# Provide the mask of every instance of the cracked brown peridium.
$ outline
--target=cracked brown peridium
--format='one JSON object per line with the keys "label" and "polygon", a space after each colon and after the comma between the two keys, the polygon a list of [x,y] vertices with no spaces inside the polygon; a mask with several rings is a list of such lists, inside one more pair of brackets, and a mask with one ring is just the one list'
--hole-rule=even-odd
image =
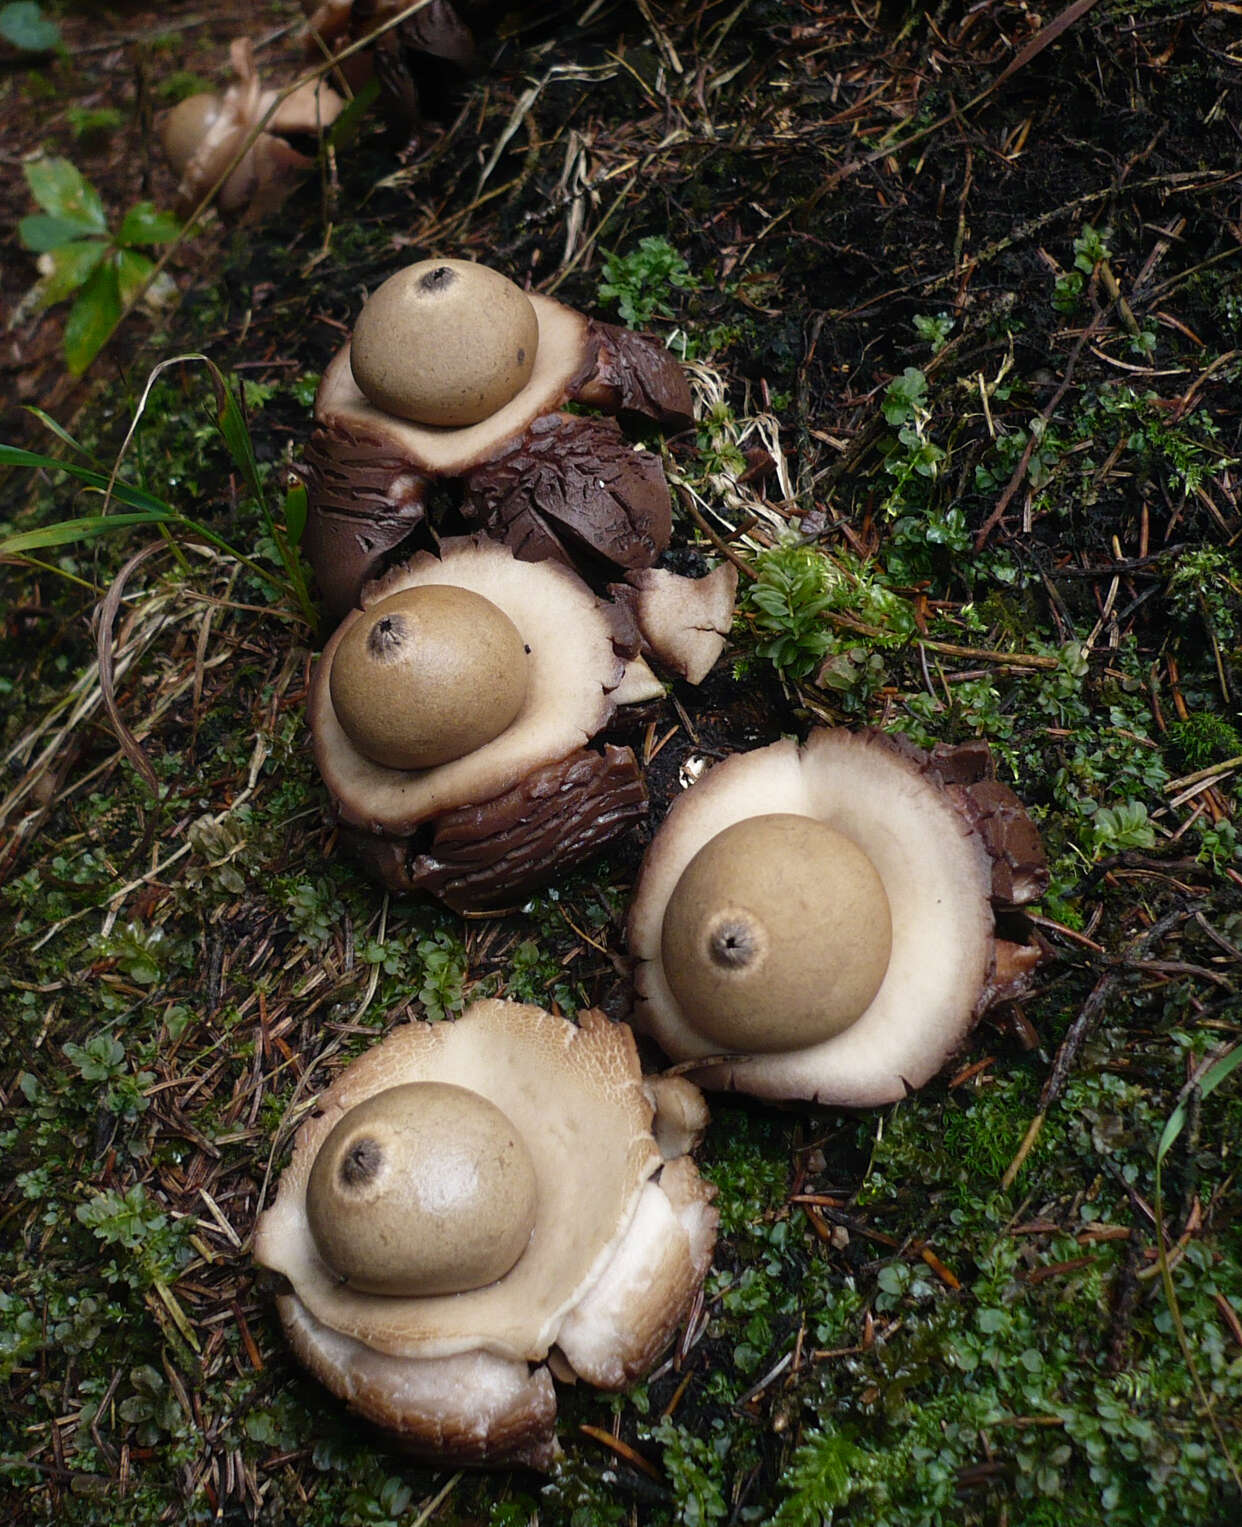
{"label": "cracked brown peridium", "polygon": [[[802,747],[788,739],[715,765],[677,800],[648,850],[629,917],[637,999],[634,1019],[703,1087],[733,1088],[763,1097],[859,1106],[895,1101],[936,1074],[989,1006],[1020,995],[1042,952],[1017,909],[1039,896],[1049,880],[1039,833],[1014,792],[993,778],[990,754],[982,742],[925,751],[880,731],[815,730]],[[877,880],[879,900],[825,838],[820,866],[815,839],[821,833],[842,837]],[[701,884],[715,857],[725,862],[724,882]],[[722,928],[734,935],[726,960],[713,955]]]}
{"label": "cracked brown peridium", "polygon": [[[419,407],[423,365],[415,354],[421,327],[412,303],[402,324],[372,325],[366,366],[357,374],[348,343],[326,368],[314,406],[316,426],[300,468],[308,491],[308,516],[303,544],[329,613],[337,619],[355,603],[363,585],[419,541],[433,488],[448,489],[446,511],[508,545],[525,561],[552,558],[583,570],[651,568],[668,545],[671,532],[671,499],[659,455],[633,446],[616,417],[566,412],[571,402],[620,417],[640,416],[670,430],[690,426],[694,408],[685,376],[677,360],[654,339],[602,324],[537,293],[526,294],[490,270],[488,281],[502,284],[530,305],[538,339],[529,373],[514,373],[516,391],[499,382],[487,416],[447,425]],[[428,345],[439,368],[446,352],[464,354],[490,338],[488,300],[462,304],[460,338]],[[424,261],[389,279],[371,301],[388,303],[393,283],[427,288],[427,275],[448,272],[466,282],[486,269],[461,260]],[[425,290],[424,311],[447,306],[455,283],[440,279]],[[388,332],[394,341],[391,358],[379,353]],[[389,411],[395,396],[403,412]]]}

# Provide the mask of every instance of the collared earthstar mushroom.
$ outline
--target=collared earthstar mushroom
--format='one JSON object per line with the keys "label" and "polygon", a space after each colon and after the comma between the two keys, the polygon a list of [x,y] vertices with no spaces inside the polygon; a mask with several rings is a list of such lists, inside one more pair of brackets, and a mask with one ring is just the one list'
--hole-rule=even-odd
{"label": "collared earthstar mushroom", "polygon": [[[219,210],[226,215],[245,211],[256,218],[278,208],[314,162],[289,140],[313,139],[334,122],[346,102],[328,84],[309,82],[290,92],[268,117],[281,92],[262,86],[248,37],[233,41],[229,58],[236,79],[222,95],[212,92],[192,95],[158,117],[157,128],[167,160],[180,177],[175,204],[180,212],[190,213],[228,170],[215,199]],[[263,126],[231,171],[229,167],[262,122]]]}
{"label": "collared earthstar mushroom", "polygon": [[449,483],[460,496],[457,513],[512,548],[520,558],[626,570],[652,567],[670,540],[671,503],[660,457],[631,444],[615,418],[565,411],[569,402],[682,430],[693,421],[689,387],[677,360],[656,340],[595,321],[547,297],[525,292],[496,271],[465,260],[427,260],[395,273],[367,299],[352,337],[324,371],[315,403],[315,426],[301,469],[309,494],[303,544],[328,610],[338,618],[422,526],[432,485]]}
{"label": "collared earthstar mushroom", "polygon": [[505,904],[581,860],[643,813],[647,795],[631,749],[609,746],[599,753],[588,746],[620,704],[662,696],[662,687],[637,653],[626,613],[596,596],[571,569],[554,562],[523,563],[499,543],[480,535],[443,541],[439,557],[423,552],[374,583],[327,643],[312,682],[308,712],[316,763],[330,793],[345,842],[369,872],[392,890],[428,890],[459,909]]}
{"label": "collared earthstar mushroom", "polygon": [[925,751],[883,732],[820,729],[802,747],[788,739],[715,765],[675,802],[645,857],[630,914],[629,942],[637,963],[635,1025],[651,1034],[699,1085],[850,1107],[894,1102],[935,1075],[988,1007],[1017,993],[1040,956],[1037,947],[998,934],[995,912],[1037,899],[1048,880],[1036,829],[1011,790],[988,777],[991,760],[983,743]]}
{"label": "collared earthstar mushroom", "polygon": [[[686,1148],[702,1103],[683,1080],[670,1090],[644,1085],[630,1029],[589,1010],[575,1024],[530,1006],[489,999],[471,1005],[456,1022],[407,1024],[353,1062],[337,1079],[299,1131],[275,1201],[260,1217],[255,1236],[255,1260],[286,1280],[277,1307],[294,1352],[333,1392],[422,1457],[445,1463],[522,1463],[546,1469],[556,1456],[554,1375],[617,1390],[645,1375],[672,1338],[711,1264],[717,1216]],[[666,1098],[674,1115],[658,1146],[653,1129]]]}

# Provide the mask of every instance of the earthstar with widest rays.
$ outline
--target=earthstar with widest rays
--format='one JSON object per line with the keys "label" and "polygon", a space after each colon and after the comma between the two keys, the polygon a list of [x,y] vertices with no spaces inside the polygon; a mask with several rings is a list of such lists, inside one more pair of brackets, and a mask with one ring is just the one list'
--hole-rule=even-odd
{"label": "earthstar with widest rays", "polygon": [[255,1259],[284,1280],[277,1307],[294,1352],[332,1391],[415,1453],[438,1462],[550,1466],[556,1455],[554,1376],[619,1390],[648,1372],[673,1337],[710,1265],[717,1231],[711,1193],[688,1156],[706,1117],[695,1088],[681,1079],[644,1081],[630,1029],[589,1010],[575,1024],[531,1006],[487,999],[471,1005],[455,1023],[409,1023],[344,1070],[300,1128],[274,1203],[261,1215],[255,1235]]}

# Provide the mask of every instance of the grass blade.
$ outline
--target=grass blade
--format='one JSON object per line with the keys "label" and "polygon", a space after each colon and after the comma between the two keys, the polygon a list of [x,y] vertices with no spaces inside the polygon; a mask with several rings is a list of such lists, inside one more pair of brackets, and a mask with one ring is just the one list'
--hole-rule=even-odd
{"label": "grass blade", "polygon": [[77,454],[81,456],[97,468],[101,465],[96,457],[43,409],[35,405],[26,405],[24,410],[36,418],[53,434]]}
{"label": "grass blade", "polygon": [[138,513],[101,516],[85,516],[0,539],[0,556],[67,545],[96,538],[135,525],[165,524],[176,521],[178,517],[168,512],[143,511]]}
{"label": "grass blade", "polygon": [[[107,493],[110,479],[104,474],[78,464],[0,443],[0,465],[25,466],[66,473],[88,486]],[[176,513],[166,502],[127,483],[117,481],[112,487],[112,496],[130,507],[168,516]]]}
{"label": "grass blade", "polygon": [[[1213,1060],[1193,1085],[1193,1092],[1200,1097],[1207,1097],[1232,1074],[1242,1063],[1242,1043]],[[1159,1167],[1183,1130],[1187,1118],[1186,1099],[1182,1100],[1174,1110],[1165,1127],[1157,1149],[1156,1162]]]}

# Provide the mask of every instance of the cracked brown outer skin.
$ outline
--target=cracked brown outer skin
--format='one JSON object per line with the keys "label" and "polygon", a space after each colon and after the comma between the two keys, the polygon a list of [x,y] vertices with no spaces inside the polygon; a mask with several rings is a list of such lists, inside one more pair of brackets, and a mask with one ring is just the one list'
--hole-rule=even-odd
{"label": "cracked brown outer skin", "polygon": [[301,546],[314,572],[327,613],[335,622],[352,609],[364,584],[382,573],[385,555],[403,541],[423,520],[428,481],[388,445],[359,438],[343,430],[315,430],[306,448],[300,472],[308,492],[307,519]]}
{"label": "cracked brown outer skin", "polygon": [[589,335],[596,348],[595,367],[572,394],[574,400],[598,407],[610,413],[625,412],[641,414],[670,429],[683,430],[693,425],[693,402],[685,373],[673,354],[655,339],[618,326],[588,320]]}
{"label": "cracked brown outer skin", "polygon": [[614,419],[555,413],[538,418],[525,434],[467,477],[463,513],[482,524],[488,535],[509,545],[518,559],[570,561],[563,537],[627,569],[652,566],[666,548],[671,534],[671,502],[659,456],[632,448]]}
{"label": "cracked brown outer skin", "polygon": [[1015,792],[994,778],[994,761],[987,743],[979,739],[958,745],[938,744],[929,752],[899,734],[875,733],[875,740],[938,780],[973,832],[981,837],[992,864],[991,902],[998,908],[1020,907],[1038,899],[1048,885],[1049,877],[1044,848],[1035,825]]}
{"label": "cracked brown outer skin", "polygon": [[[888,742],[939,780],[958,811],[982,841],[992,864],[991,899],[996,910],[1018,908],[1039,898],[1049,883],[1045,851],[1036,827],[1016,793],[994,778],[994,761],[987,744],[980,739],[960,745],[937,744],[929,753],[900,737],[890,735]],[[1038,943],[1018,943],[998,935],[994,939],[988,975],[975,1007],[976,1021],[995,1005],[1022,995],[1045,951]]]}
{"label": "cracked brown outer skin", "polygon": [[[634,450],[614,418],[572,415],[552,409],[499,447],[487,461],[465,473],[462,512],[526,561],[555,560],[572,567],[581,551],[629,570],[654,566],[671,537],[671,500],[661,461],[654,453]],[[339,619],[356,603],[363,584],[382,573],[386,557],[422,520],[428,483],[437,475],[390,443],[364,437],[335,422],[317,427],[305,451],[301,471],[308,488],[308,515],[304,545],[331,617]],[[685,374],[674,356],[653,338],[579,317],[584,329],[579,362],[564,379],[560,400],[646,417],[668,428],[685,428],[693,422],[692,400]]]}
{"label": "cracked brown outer skin", "polygon": [[[374,73],[380,87],[382,108],[389,119],[415,129],[423,120],[416,74],[427,69],[427,60],[444,61],[465,72],[474,64],[476,54],[472,32],[449,0],[432,0],[400,25],[378,36],[370,48],[345,60],[340,67],[352,90],[359,90]],[[303,0],[309,19],[308,56],[319,62],[321,40],[338,48],[361,41],[404,9],[409,0],[404,0]]]}
{"label": "cracked brown outer skin", "polygon": [[[417,128],[423,117],[418,80],[419,67],[428,59],[443,60],[464,71],[469,69],[475,58],[474,40],[470,31],[447,0],[432,0],[428,6],[379,38],[374,45],[374,67],[385,115],[391,120]],[[364,9],[393,11],[394,7],[355,0],[355,13]],[[361,31],[369,30],[370,22]]]}
{"label": "cracked brown outer skin", "polygon": [[562,760],[532,772],[511,790],[487,802],[446,813],[435,822],[430,847],[419,853],[410,839],[376,837],[346,826],[339,829],[342,844],[368,874],[390,891],[422,891],[440,898],[456,911],[476,910],[511,902],[584,860],[646,812],[646,787],[631,749],[606,746],[602,755],[584,748]]}
{"label": "cracked brown outer skin", "polygon": [[976,830],[983,838],[992,861],[992,898],[995,905],[1019,907],[1037,899],[1047,887],[1049,876],[1043,849],[1036,827],[1013,791],[995,779],[985,779],[968,785],[949,788]]}

